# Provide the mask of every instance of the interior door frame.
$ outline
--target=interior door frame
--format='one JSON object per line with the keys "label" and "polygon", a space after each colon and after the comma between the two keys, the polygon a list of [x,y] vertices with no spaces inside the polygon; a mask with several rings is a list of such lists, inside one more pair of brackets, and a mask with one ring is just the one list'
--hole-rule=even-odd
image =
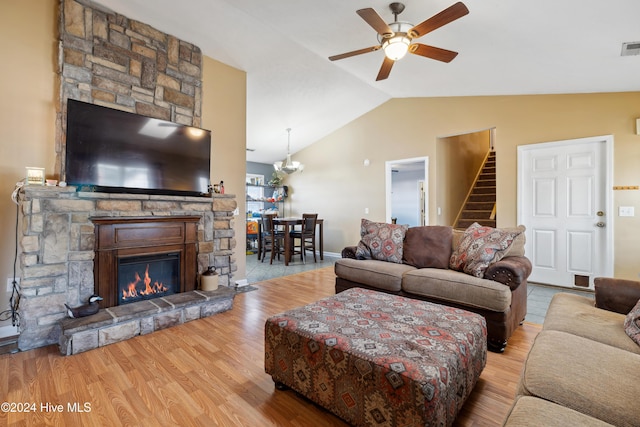
{"label": "interior door frame", "polygon": [[391,224],[392,208],[392,170],[394,164],[424,162],[424,192],[425,194],[424,199],[425,225],[429,225],[429,193],[428,195],[429,182],[428,178],[429,172],[429,159],[428,155],[423,157],[418,157],[387,161],[385,163],[385,189],[386,221]]}
{"label": "interior door frame", "polygon": [[523,224],[523,212],[522,203],[523,197],[527,197],[524,193],[524,188],[526,180],[524,174],[524,152],[539,149],[581,144],[589,144],[604,141],[605,145],[603,164],[604,168],[603,174],[604,180],[604,193],[606,214],[608,218],[607,225],[605,228],[605,233],[606,245],[609,249],[599,253],[604,257],[604,269],[602,276],[613,277],[614,273],[614,228],[615,218],[613,194],[613,171],[614,149],[614,139],[613,135],[598,136],[521,145],[517,147],[517,224]]}

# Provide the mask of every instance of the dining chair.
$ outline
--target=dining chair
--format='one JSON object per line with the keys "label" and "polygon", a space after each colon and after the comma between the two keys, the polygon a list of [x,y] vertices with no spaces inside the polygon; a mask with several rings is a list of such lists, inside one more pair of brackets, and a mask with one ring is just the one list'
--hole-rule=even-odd
{"label": "dining chair", "polygon": [[[291,245],[293,249],[293,254],[300,253],[303,263],[306,263],[306,251],[312,251],[314,259],[314,262],[317,262],[316,253],[316,225],[318,214],[314,213],[315,214],[302,214],[302,228],[299,230],[295,230],[291,231],[289,237],[291,239]],[[294,245],[297,238],[299,241],[299,246]]]}
{"label": "dining chair", "polygon": [[270,264],[272,264],[277,253],[278,259],[280,259],[280,254],[284,254],[284,242],[285,234],[276,230],[273,220],[274,215],[262,215],[260,220],[262,228],[260,237],[261,241],[261,251],[260,258],[262,263],[264,261],[267,252],[271,252],[270,259]]}

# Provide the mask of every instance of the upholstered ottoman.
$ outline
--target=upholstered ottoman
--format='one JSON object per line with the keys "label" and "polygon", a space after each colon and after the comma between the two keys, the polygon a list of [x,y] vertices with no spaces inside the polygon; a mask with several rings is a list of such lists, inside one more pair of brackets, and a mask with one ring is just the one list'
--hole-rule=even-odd
{"label": "upholstered ottoman", "polygon": [[463,310],[359,288],[353,288],[338,294],[267,319],[265,327],[265,370],[279,386],[288,386],[352,424],[359,426],[450,426],[475,385],[486,363],[486,323],[482,316]]}

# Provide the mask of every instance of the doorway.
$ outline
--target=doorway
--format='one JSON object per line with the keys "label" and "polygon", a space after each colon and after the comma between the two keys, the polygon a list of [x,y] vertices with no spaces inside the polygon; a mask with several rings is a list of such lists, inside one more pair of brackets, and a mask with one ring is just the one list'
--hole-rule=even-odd
{"label": "doorway", "polygon": [[427,192],[428,182],[428,157],[418,157],[385,162],[386,184],[386,221],[413,226],[429,225]]}
{"label": "doorway", "polygon": [[470,132],[438,137],[436,144],[436,196],[437,216],[436,221],[437,225],[450,226],[455,226],[458,217],[467,199],[489,151],[493,151],[495,144],[495,127]]}
{"label": "doorway", "polygon": [[612,193],[613,171],[613,135],[603,136],[518,146],[518,223],[527,226],[525,252],[534,266],[528,281],[565,287],[582,287],[592,289],[595,276],[613,276],[613,200]]}

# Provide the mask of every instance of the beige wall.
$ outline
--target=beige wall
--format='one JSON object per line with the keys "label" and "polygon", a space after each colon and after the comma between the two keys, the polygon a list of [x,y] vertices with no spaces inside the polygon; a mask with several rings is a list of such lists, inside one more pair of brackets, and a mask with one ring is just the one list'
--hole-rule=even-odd
{"label": "beige wall", "polygon": [[[434,224],[436,216],[436,183],[435,176],[436,142],[438,137],[496,127],[498,226],[516,226],[516,169],[517,145],[610,134],[614,135],[614,185],[640,185],[640,136],[635,134],[635,119],[640,116],[640,92],[622,93],[476,97],[426,98],[392,99],[292,157],[305,164],[304,173],[290,175],[287,182],[293,189],[292,212],[317,211],[325,220],[325,250],[338,253],[345,246],[359,241],[359,220],[363,217],[378,221],[385,220],[384,161],[389,160],[425,156],[430,157],[429,222]],[[614,191],[614,206],[636,206],[637,216],[629,218],[614,216],[615,238],[615,276],[623,278],[638,279],[640,242],[640,191]],[[362,165],[365,158],[370,159],[370,167]],[[369,208],[369,215],[364,214],[365,207]]]}
{"label": "beige wall", "polygon": [[[6,278],[13,277],[13,265],[15,246],[16,205],[11,202],[10,197],[16,182],[24,178],[26,166],[45,167],[47,176],[54,174],[55,152],[54,148],[55,132],[55,105],[57,101],[55,67],[57,47],[56,36],[57,0],[22,0],[3,2],[0,17],[0,51],[3,55],[3,65],[0,70],[0,92],[2,99],[0,106],[0,225],[0,307],[1,312],[8,308],[10,293],[6,293]],[[0,322],[0,328],[9,327],[11,322]]]}
{"label": "beige wall", "polygon": [[[21,0],[3,3],[0,15],[0,50],[3,54],[3,66],[0,72],[0,91],[3,99],[0,108],[0,224],[0,312],[8,308],[10,294],[5,292],[6,278],[13,275],[16,207],[9,199],[16,182],[24,178],[26,165],[44,167],[48,176],[53,175],[55,159],[55,105],[58,101],[55,61],[57,53],[57,0]],[[237,193],[240,211],[244,212],[246,74],[204,56],[203,85],[203,127],[212,129],[212,177],[214,181],[224,180],[227,193]],[[241,252],[236,258],[239,267],[233,280],[245,277],[244,237],[244,220],[234,223]],[[11,321],[0,322],[0,337],[4,336]]]}
{"label": "beige wall", "polygon": [[[212,151],[211,174],[212,184],[224,180],[225,194],[235,194],[238,205],[238,212],[245,213],[246,137],[246,73],[204,56],[203,73],[203,94],[202,117],[203,127],[212,130]],[[238,270],[234,274],[233,281],[246,278],[246,263],[245,248],[246,230],[245,215],[235,216],[234,226],[236,243],[234,252]]]}

